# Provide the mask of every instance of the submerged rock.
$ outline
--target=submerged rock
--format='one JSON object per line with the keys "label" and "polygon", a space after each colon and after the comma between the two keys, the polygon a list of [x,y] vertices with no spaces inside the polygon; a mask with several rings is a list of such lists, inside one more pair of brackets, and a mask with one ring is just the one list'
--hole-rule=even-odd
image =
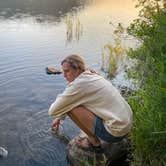
{"label": "submerged rock", "polygon": [[85,163],[89,163],[89,164],[101,166],[102,165],[108,166],[110,163],[119,159],[126,155],[129,151],[130,146],[130,142],[128,138],[125,138],[121,141],[117,143],[108,143],[104,142],[102,143],[102,147],[104,151],[103,153],[96,153],[84,150],[79,147],[78,146],[75,141],[76,137],[69,142],[69,143],[67,147],[67,156],[70,163],[74,166],[82,166],[87,164]]}

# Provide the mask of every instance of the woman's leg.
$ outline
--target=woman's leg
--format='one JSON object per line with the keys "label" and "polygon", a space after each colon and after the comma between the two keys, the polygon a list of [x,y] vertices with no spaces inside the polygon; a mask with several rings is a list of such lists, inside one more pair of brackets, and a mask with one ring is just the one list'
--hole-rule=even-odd
{"label": "woman's leg", "polygon": [[[76,125],[88,135],[88,138],[91,143],[95,146],[96,146],[100,145],[100,141],[93,133],[94,124],[95,116],[94,114],[84,107],[82,106],[80,106],[75,108],[66,114],[68,114],[68,115]],[[85,144],[87,143],[82,143]]]}

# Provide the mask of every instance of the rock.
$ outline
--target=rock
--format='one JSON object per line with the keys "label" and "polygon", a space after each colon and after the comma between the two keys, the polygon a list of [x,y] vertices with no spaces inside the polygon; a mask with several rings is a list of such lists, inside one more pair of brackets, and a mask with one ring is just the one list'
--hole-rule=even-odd
{"label": "rock", "polygon": [[102,165],[108,166],[110,163],[119,159],[123,156],[127,154],[129,152],[130,142],[128,138],[125,138],[121,141],[117,143],[108,143],[104,142],[102,143],[102,147],[104,150],[104,152],[102,153],[97,153],[86,151],[77,146],[77,145],[75,142],[76,137],[69,142],[69,143],[67,147],[67,157],[72,166],[79,166],[86,165],[87,161],[89,164],[101,166]]}
{"label": "rock", "polygon": [[119,86],[118,88],[121,94],[124,98],[128,98],[127,97],[132,95],[134,93],[134,89],[131,88],[126,86]]}
{"label": "rock", "polygon": [[8,154],[8,152],[5,148],[1,147],[0,148],[0,158],[6,158]]}

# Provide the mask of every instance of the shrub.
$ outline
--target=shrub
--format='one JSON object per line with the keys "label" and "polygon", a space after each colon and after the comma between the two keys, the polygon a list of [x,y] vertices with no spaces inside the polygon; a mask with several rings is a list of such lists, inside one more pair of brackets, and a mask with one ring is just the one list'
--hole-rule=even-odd
{"label": "shrub", "polygon": [[137,64],[134,71],[133,68],[128,72],[130,77],[136,79],[139,90],[135,92],[135,94],[128,99],[133,109],[135,116],[134,126],[132,134],[132,142],[134,147],[133,158],[133,165],[139,165],[144,166],[150,165],[159,166],[166,165],[166,99],[166,2],[163,0],[138,0],[138,4],[137,7],[141,7],[139,18],[132,23],[128,29],[129,34],[134,36],[141,41],[141,46],[135,50],[130,50],[130,57],[137,60]]}

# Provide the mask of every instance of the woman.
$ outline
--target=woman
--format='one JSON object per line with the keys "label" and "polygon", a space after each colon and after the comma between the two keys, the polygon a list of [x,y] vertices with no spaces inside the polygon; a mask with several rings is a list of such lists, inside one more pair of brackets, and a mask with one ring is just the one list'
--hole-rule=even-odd
{"label": "woman", "polygon": [[54,129],[58,129],[59,124],[61,119],[62,119],[67,115],[71,118],[78,127],[86,133],[88,137],[83,137],[76,140],[77,145],[84,149],[97,151],[101,149],[101,141],[112,142],[116,142],[120,141],[130,132],[132,125],[132,112],[130,107],[114,86],[108,81],[98,74],[93,71],[88,70],[82,57],[78,55],[69,55],[63,60],[61,64],[63,73],[65,78],[69,83],[63,93],[58,96],[53,104],[49,107],[49,115],[57,117],[53,122]]}

